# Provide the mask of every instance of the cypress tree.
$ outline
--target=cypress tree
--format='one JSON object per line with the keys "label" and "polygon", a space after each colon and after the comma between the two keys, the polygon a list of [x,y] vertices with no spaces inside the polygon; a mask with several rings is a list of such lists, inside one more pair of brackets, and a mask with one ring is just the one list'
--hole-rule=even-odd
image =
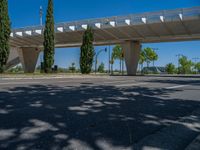
{"label": "cypress tree", "polygon": [[0,73],[3,73],[4,71],[5,66],[7,62],[9,55],[9,40],[11,31],[10,26],[10,21],[8,13],[8,1],[6,0],[1,0],[0,3]]}
{"label": "cypress tree", "polygon": [[55,37],[54,28],[54,23],[53,6],[53,0],[49,0],[48,2],[48,6],[47,10],[45,26],[44,35],[44,44],[43,42],[44,48],[44,69],[45,73],[50,73],[52,70],[52,66],[54,63],[54,55],[55,51],[54,50],[55,46],[54,41]]}
{"label": "cypress tree", "polygon": [[80,65],[81,73],[84,74],[89,74],[91,72],[93,63],[94,51],[93,42],[94,40],[93,31],[91,27],[88,27],[83,36],[83,40],[81,48],[80,61]]}

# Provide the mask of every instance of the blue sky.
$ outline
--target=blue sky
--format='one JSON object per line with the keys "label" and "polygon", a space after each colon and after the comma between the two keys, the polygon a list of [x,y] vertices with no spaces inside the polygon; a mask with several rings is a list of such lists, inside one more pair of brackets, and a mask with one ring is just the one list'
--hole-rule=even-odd
{"label": "blue sky", "polygon": [[[143,12],[156,11],[166,9],[184,8],[187,7],[200,6],[200,0],[78,0],[74,1],[64,0],[54,0],[54,4],[55,10],[54,14],[55,16],[55,22],[62,22],[75,20],[104,17],[119,15],[124,15],[134,13],[139,13]],[[44,10],[44,19],[45,17],[45,10],[47,6],[47,0],[9,0],[9,13],[11,18],[12,24],[12,28],[16,28],[20,27],[38,25],[39,23],[39,7],[42,6]],[[160,59],[155,64],[163,66],[170,62],[177,64],[177,59],[175,55],[179,53],[183,54],[187,56],[191,59],[195,57],[200,57],[200,41],[192,41],[188,42],[162,43],[147,44],[143,44],[143,47],[149,47],[158,48],[158,52]],[[66,48],[64,49],[56,49],[55,60],[55,64],[64,67],[68,67],[74,61],[78,67],[80,48]],[[99,62],[104,62],[107,67],[108,58],[108,54],[102,53],[99,58]],[[96,51],[105,47],[95,47]],[[117,68],[119,63],[116,62],[115,68]],[[38,61],[40,63],[41,56]]]}

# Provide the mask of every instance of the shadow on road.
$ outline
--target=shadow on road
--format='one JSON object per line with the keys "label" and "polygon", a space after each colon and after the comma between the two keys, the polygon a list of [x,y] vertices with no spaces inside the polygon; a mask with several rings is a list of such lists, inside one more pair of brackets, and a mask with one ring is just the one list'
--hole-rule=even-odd
{"label": "shadow on road", "polygon": [[[91,86],[87,84],[83,84],[78,87],[63,87],[48,85],[49,86],[34,85],[26,87],[19,87],[13,88],[0,92],[0,149],[59,149],[63,148],[70,149],[91,149],[98,150],[115,148],[122,149],[128,148],[132,149],[133,144],[138,142],[145,137],[158,131],[162,128],[170,125],[184,116],[188,115],[200,106],[200,102],[196,100],[170,99],[169,93],[178,92],[177,90],[165,90],[141,87],[123,88],[118,88],[111,86]],[[160,145],[152,145],[161,149]]]}

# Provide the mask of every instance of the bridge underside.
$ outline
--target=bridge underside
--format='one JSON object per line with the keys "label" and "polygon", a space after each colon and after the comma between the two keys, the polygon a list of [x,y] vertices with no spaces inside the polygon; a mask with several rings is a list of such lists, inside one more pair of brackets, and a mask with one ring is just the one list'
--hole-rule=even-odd
{"label": "bridge underside", "polygon": [[[195,19],[195,18],[187,20],[180,20],[169,22],[151,23],[136,25],[125,26],[113,27],[108,26],[107,28],[98,29],[94,28],[94,34],[95,40],[94,44],[97,45],[119,44],[124,42],[128,40],[135,41],[139,41],[143,43],[160,42],[170,42],[181,41],[200,40],[200,17],[199,17]],[[56,32],[56,37],[55,44],[57,48],[70,47],[80,47],[82,42],[82,37],[84,30],[74,32],[72,31],[60,32]],[[10,45],[13,47],[42,47],[43,41],[43,36],[38,34],[30,36],[26,35],[22,37],[18,36],[14,38],[11,38]]]}
{"label": "bridge underside", "polygon": [[[124,50],[125,54],[127,70],[129,75],[133,75],[136,74],[137,66],[139,57],[140,47],[141,43],[164,42],[187,41],[196,40],[200,40],[200,7],[193,7],[195,8],[173,10],[169,11],[165,11],[132,15],[126,16],[106,18],[101,19],[85,20],[77,22],[55,24],[55,44],[57,48],[70,47],[80,47],[82,42],[82,36],[86,28],[89,26],[93,27],[94,31],[94,39],[95,37],[94,45],[102,45],[121,44]],[[8,62],[8,66],[13,66],[11,62],[16,63],[20,61],[23,65],[26,72],[33,72],[37,59],[39,53],[35,49],[43,49],[43,26],[36,26],[34,27],[29,27],[20,29],[16,29],[12,31],[11,37],[10,44],[13,49],[18,49],[18,57],[12,59],[10,58]],[[29,62],[29,55],[35,56],[31,60],[32,63]]]}

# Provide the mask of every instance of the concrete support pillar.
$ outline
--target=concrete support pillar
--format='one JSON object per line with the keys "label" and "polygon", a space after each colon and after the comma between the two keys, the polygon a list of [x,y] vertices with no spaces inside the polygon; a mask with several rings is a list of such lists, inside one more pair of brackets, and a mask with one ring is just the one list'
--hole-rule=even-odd
{"label": "concrete support pillar", "polygon": [[10,50],[9,56],[7,62],[5,70],[6,69],[7,70],[13,67],[14,67],[20,63],[18,52],[18,48],[14,47],[11,47]]}
{"label": "concrete support pillar", "polygon": [[23,67],[25,73],[34,73],[38,58],[40,52],[41,51],[36,48],[22,48],[18,50],[18,54],[19,54],[20,61]]}
{"label": "concrete support pillar", "polygon": [[127,72],[128,75],[136,75],[137,71],[138,64],[139,60],[141,47],[141,43],[138,41],[127,41],[123,43],[122,46],[125,56],[125,60],[126,64]]}
{"label": "concrete support pillar", "polygon": [[17,50],[18,52],[18,48],[14,47],[11,47],[10,49],[9,58],[8,56],[8,61],[6,62],[9,62],[18,57],[19,57]]}

